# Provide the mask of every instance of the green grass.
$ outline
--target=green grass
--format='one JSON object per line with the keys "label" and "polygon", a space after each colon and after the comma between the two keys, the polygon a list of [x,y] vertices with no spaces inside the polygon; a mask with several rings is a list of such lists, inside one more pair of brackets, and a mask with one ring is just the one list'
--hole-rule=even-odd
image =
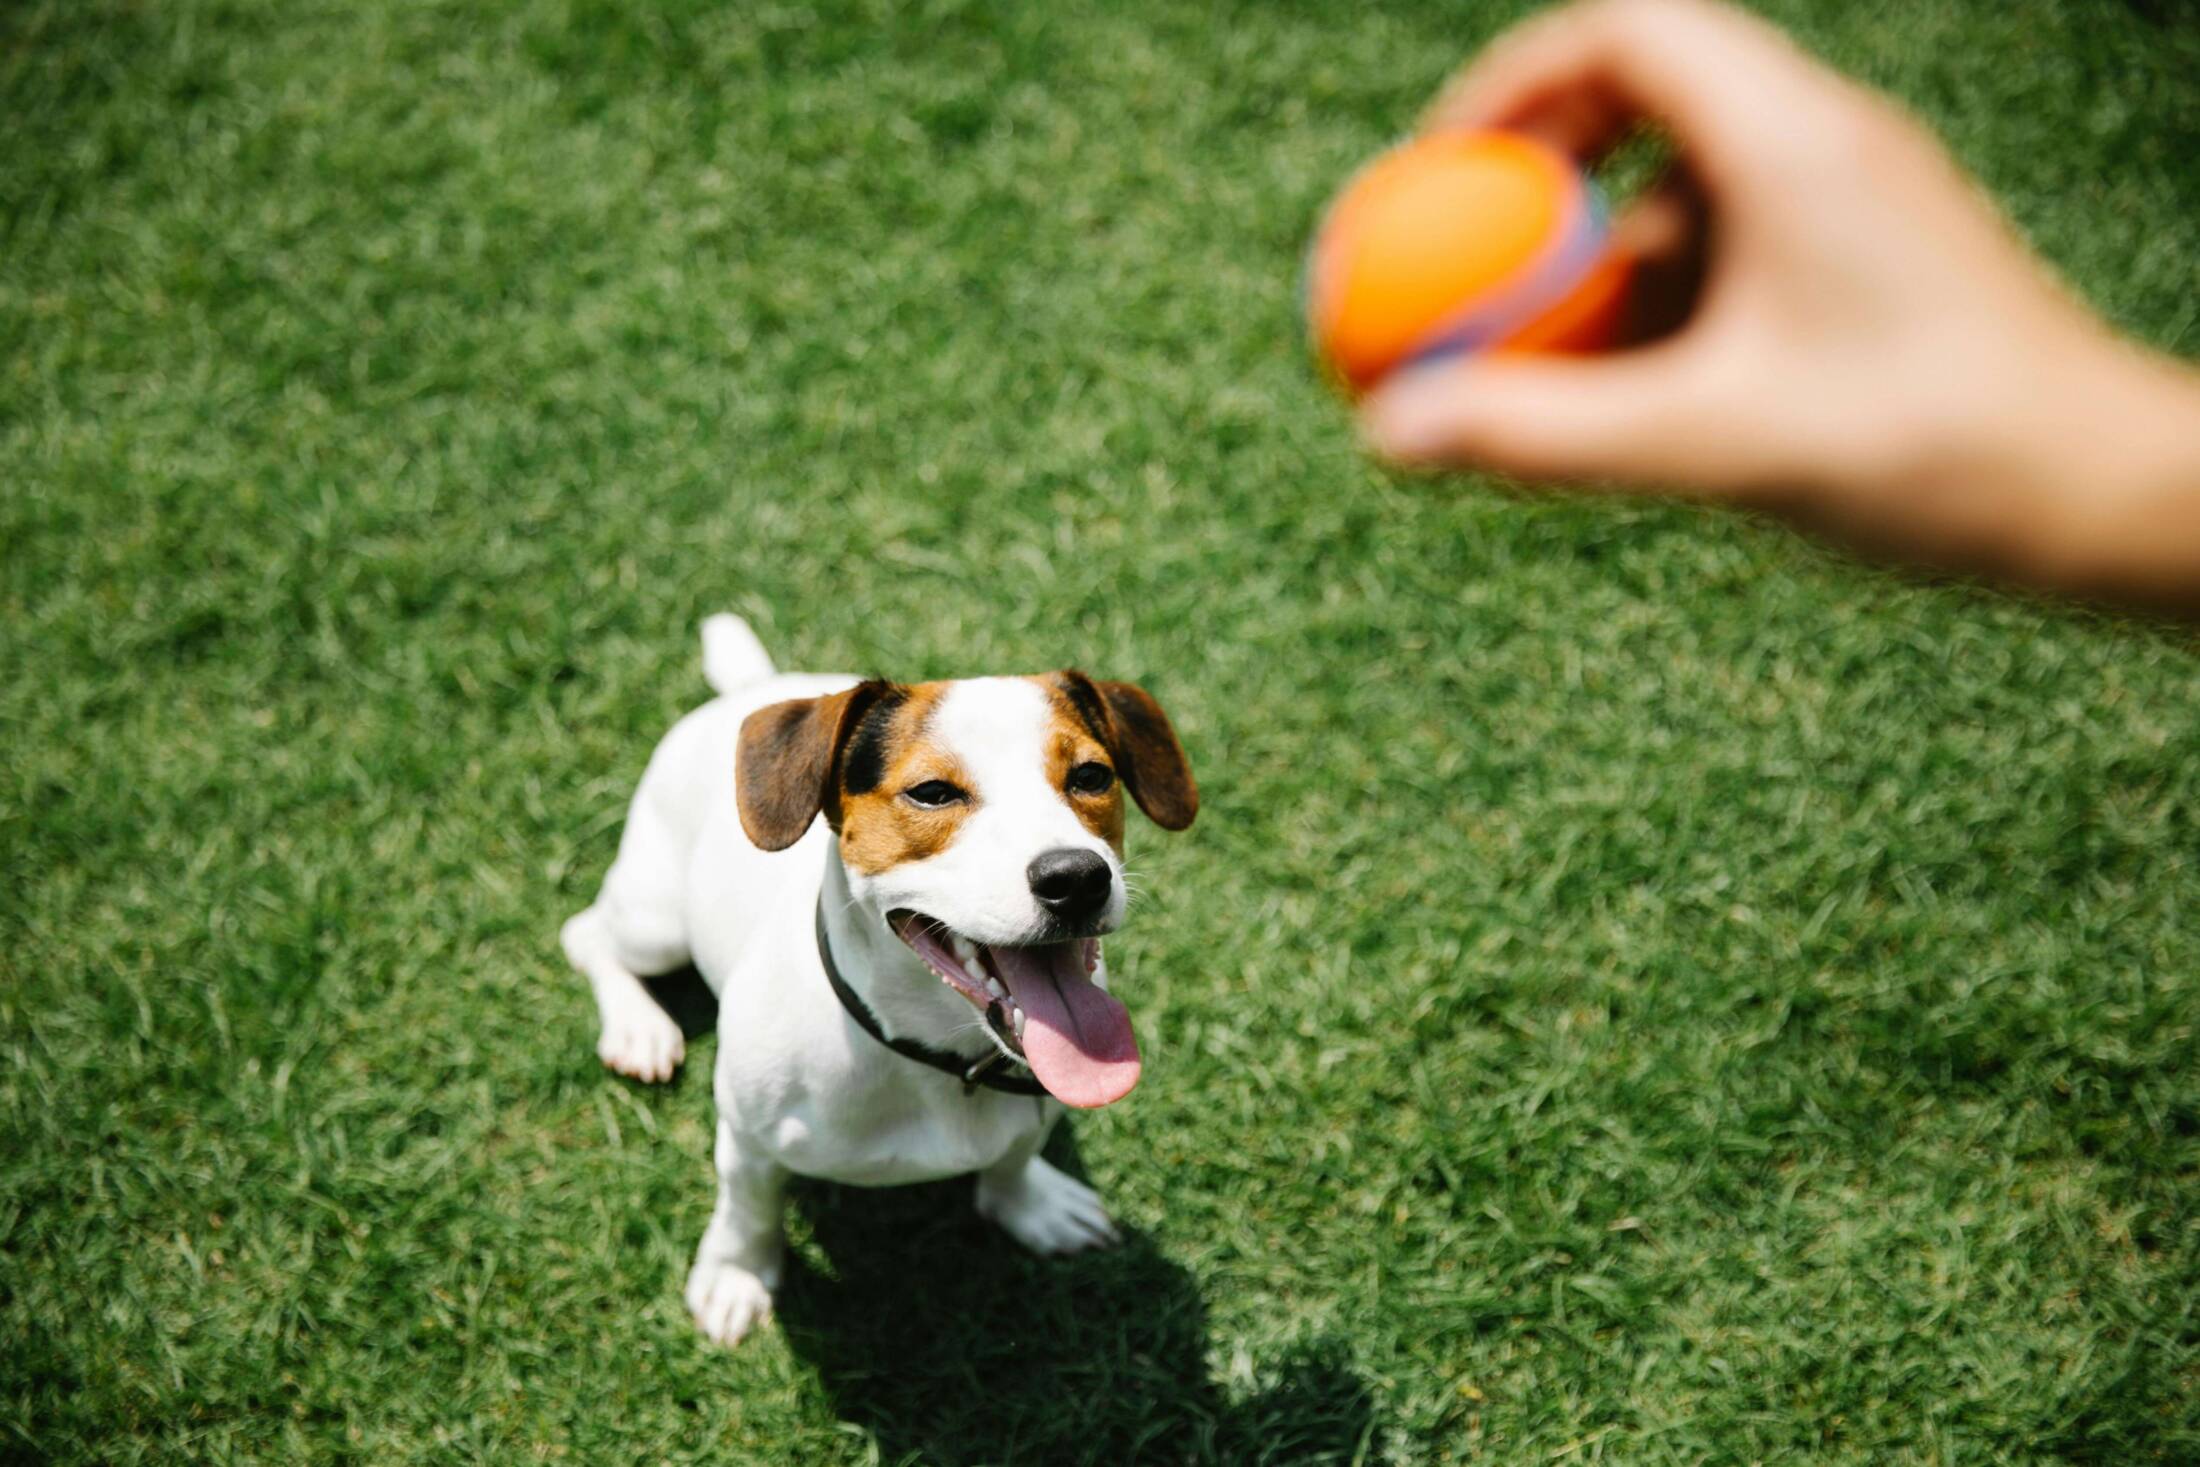
{"label": "green grass", "polygon": [[[1432,1462],[2174,1462],[2200,1458],[2200,660],[2188,635],[1865,570],[1771,528],[1689,510],[1545,501],[1377,472],[1304,364],[1296,312],[1298,252],[1324,194],[1518,7],[868,5],[852,9],[632,0],[17,0],[0,22],[0,1458],[61,1461]],[[635,1088],[594,1062],[591,1003],[555,953],[556,924],[590,895],[652,740],[701,695],[694,625],[722,606],[749,614],[785,664],[927,676],[1076,664],[1148,682],[1177,718],[1207,795],[1193,833],[1132,835],[1155,896],[1113,950],[1149,1059],[1134,1098],[1075,1124],[1073,1151],[1135,1233],[1120,1253],[1050,1266],[1009,1255],[951,1184],[891,1193],[802,1190],[782,1322],[729,1355],[699,1341],[677,1291],[708,1206],[708,1039],[674,1086]],[[2200,36],[2177,4],[1776,5],[1809,45],[1923,109],[2077,287],[2130,331],[2189,353],[2200,299]]]}

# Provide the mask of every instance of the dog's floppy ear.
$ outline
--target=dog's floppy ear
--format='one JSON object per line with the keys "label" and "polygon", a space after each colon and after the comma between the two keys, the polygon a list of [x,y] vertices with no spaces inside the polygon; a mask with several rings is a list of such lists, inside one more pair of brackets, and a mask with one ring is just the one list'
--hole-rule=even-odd
{"label": "dog's floppy ear", "polygon": [[1141,809],[1160,827],[1176,832],[1191,826],[1198,810],[1198,792],[1183,749],[1164,710],[1143,688],[1131,683],[1094,680],[1073,667],[1058,674],[1058,683],[1081,717],[1111,752],[1122,780]]}
{"label": "dog's floppy ear", "polygon": [[775,703],[750,714],[741,725],[737,746],[736,799],[742,825],[750,840],[763,851],[781,851],[799,840],[822,810],[837,828],[839,812],[838,767],[845,741],[870,712],[897,691],[891,683],[871,679],[839,694]]}

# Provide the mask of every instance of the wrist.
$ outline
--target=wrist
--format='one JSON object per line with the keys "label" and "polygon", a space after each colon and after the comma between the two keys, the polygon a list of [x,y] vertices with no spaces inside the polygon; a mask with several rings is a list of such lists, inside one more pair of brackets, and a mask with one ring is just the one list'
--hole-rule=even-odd
{"label": "wrist", "polygon": [[1907,432],[1891,432],[1871,488],[1851,481],[1841,493],[1857,514],[1909,541],[1907,549],[1950,565],[2000,574],[2053,590],[2157,603],[2200,604],[2200,376],[2175,361],[2137,349],[2088,324],[2081,332],[2044,332],[2016,341],[1966,343],[1964,354],[1934,363],[1935,380],[1913,384]]}
{"label": "wrist", "polygon": [[2009,472],[2023,477],[2027,497],[2038,506],[2039,530],[2025,547],[2029,577],[2058,589],[2170,604],[2200,605],[2200,376],[2187,366],[2103,334],[2056,381],[2052,398],[2033,401],[2017,436]]}

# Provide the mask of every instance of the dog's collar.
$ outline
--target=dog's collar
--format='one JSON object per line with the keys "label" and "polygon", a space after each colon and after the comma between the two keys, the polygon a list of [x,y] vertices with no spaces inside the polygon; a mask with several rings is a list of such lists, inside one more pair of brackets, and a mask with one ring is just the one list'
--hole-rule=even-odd
{"label": "dog's collar", "polygon": [[[815,910],[815,932],[820,961],[834,993],[846,1012],[871,1038],[900,1055],[961,1079],[967,1096],[980,1087],[1005,1093],[1042,1097],[1050,1094],[1034,1077],[1005,1070],[1009,1059],[995,1049],[973,1061],[909,1038],[887,1036],[874,1013],[844,980],[834,958],[828,937],[822,901]],[[994,1022],[991,1010],[987,1022]]]}

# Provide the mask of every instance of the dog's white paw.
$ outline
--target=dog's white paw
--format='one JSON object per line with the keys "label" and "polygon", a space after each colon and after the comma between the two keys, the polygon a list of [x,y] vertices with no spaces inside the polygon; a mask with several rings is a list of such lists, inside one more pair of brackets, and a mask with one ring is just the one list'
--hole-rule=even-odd
{"label": "dog's white paw", "polygon": [[979,1213],[1002,1227],[1027,1248],[1040,1255],[1057,1255],[1116,1245],[1121,1237],[1097,1192],[1039,1158],[1033,1158],[1009,1181],[996,1183],[990,1174],[980,1175],[976,1200]]}
{"label": "dog's white paw", "polygon": [[614,1072],[642,1081],[659,1082],[670,1079],[684,1058],[684,1037],[678,1025],[659,1008],[636,1005],[622,1009],[606,1018],[596,1050],[603,1063]]}
{"label": "dog's white paw", "polygon": [[727,1348],[738,1344],[752,1328],[770,1317],[773,1299],[767,1283],[755,1273],[731,1263],[698,1261],[690,1274],[685,1293],[686,1303],[700,1330],[714,1342]]}

